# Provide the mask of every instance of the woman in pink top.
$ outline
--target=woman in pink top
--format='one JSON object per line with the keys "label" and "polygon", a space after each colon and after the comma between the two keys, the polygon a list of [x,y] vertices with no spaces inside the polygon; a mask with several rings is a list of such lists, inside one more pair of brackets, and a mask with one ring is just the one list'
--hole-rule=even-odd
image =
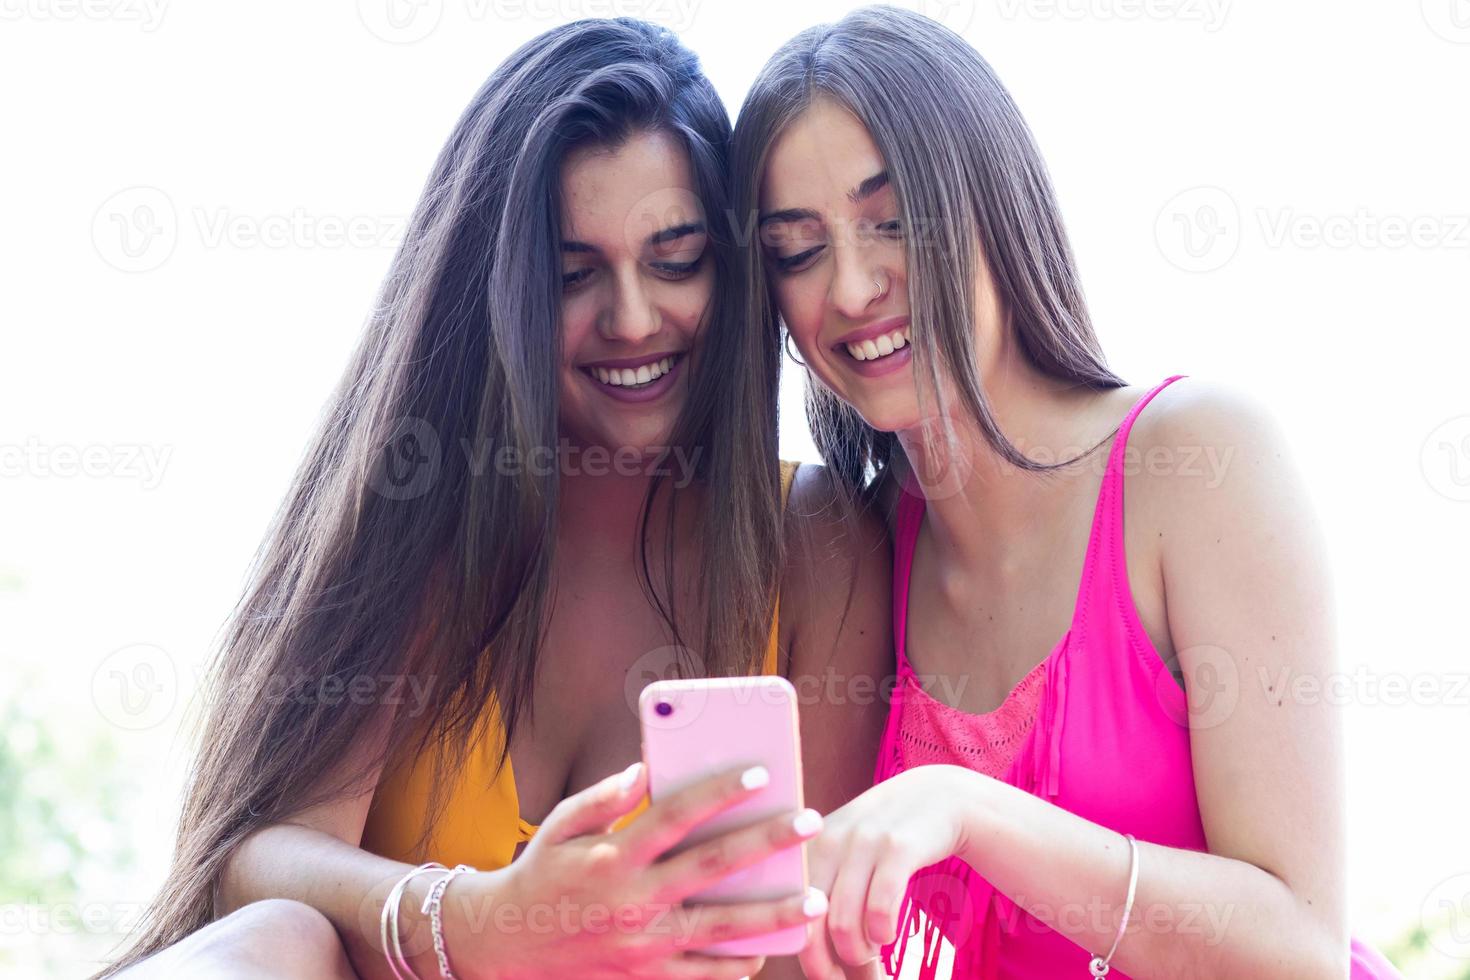
{"label": "woman in pink top", "polygon": [[763,263],[752,263],[748,288],[761,323],[783,322],[813,380],[808,404],[818,444],[838,481],[889,514],[895,541],[894,620],[899,672],[875,787],[830,816],[811,857],[815,883],[831,895],[825,937],[802,956],[808,976],[829,976],[836,960],[897,971],[907,957],[932,978],[941,934],[955,944],[955,976],[1395,977],[1380,955],[1352,939],[1346,915],[1341,732],[1336,710],[1323,699],[1293,698],[1294,677],[1324,678],[1335,666],[1326,560],[1303,492],[1275,427],[1249,402],[1191,380],[1130,388],[1107,367],[1091,325],[1049,180],[1027,126],[984,60],[960,38],[920,15],[873,7],[796,37],[767,64],[742,108],[735,137],[737,215],[757,214]]}

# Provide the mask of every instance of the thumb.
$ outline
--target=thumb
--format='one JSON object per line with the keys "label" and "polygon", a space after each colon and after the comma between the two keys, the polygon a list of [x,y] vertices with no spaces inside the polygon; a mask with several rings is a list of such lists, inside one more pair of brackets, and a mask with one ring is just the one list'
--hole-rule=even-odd
{"label": "thumb", "polygon": [[615,820],[636,808],[644,793],[645,767],[638,761],[622,772],[608,777],[558,803],[541,826],[538,837],[545,835],[554,843],[593,833],[604,833]]}

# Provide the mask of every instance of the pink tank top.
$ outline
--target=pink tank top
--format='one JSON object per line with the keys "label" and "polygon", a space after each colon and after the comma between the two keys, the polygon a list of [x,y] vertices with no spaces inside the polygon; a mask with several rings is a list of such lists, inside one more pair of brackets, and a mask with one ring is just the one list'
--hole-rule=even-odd
{"label": "pink tank top", "polygon": [[[904,490],[897,510],[893,594],[898,677],[875,773],[878,782],[916,765],[945,763],[968,767],[1023,789],[1089,820],[1158,845],[1208,851],[1192,775],[1186,697],[1141,627],[1127,578],[1123,529],[1123,465],[1128,436],[1138,414],[1158,392],[1182,376],[1173,376],[1146,393],[1124,418],[1113,443],[1098,498],[1073,615],[1068,631],[996,710],[979,716],[949,706],[925,693],[905,654],[909,577],[925,501],[916,488]],[[936,978],[941,935],[955,946],[954,977],[1086,977],[1090,953],[1011,901],[960,859],[950,858],[914,874],[900,910],[898,940],[883,950],[888,973],[897,976],[912,937],[923,927],[920,979]],[[1353,939],[1352,978],[1399,977],[1382,955]]]}

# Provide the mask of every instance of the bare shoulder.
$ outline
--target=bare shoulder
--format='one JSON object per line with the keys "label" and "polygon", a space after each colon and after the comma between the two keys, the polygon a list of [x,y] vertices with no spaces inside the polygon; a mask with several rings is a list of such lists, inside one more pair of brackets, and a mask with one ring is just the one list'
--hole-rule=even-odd
{"label": "bare shoulder", "polygon": [[1269,409],[1262,400],[1238,387],[1213,380],[1189,376],[1181,378],[1160,391],[1138,419],[1129,441],[1181,440],[1196,436],[1211,441],[1238,440],[1248,436],[1272,437],[1278,428]]}
{"label": "bare shoulder", "polygon": [[1300,486],[1287,436],[1267,406],[1259,399],[1239,389],[1213,381],[1185,377],[1163,389],[1139,416],[1131,433],[1125,460],[1129,491],[1142,494],[1157,515],[1182,517],[1198,512],[1198,507],[1243,507]]}
{"label": "bare shoulder", "polygon": [[[857,630],[869,635],[881,627],[886,630],[891,570],[891,553],[886,529],[871,509],[851,500],[825,466],[803,463],[796,472],[787,505],[784,523],[786,561],[782,580],[780,629],[785,650],[805,648],[808,653],[835,643],[840,635]],[[804,633],[807,643],[797,642]]]}
{"label": "bare shoulder", "polygon": [[1308,490],[1300,473],[1287,434],[1258,398],[1216,382],[1184,378],[1162,391],[1139,416],[1129,441],[1126,463],[1129,520],[1137,517],[1155,532],[1167,578],[1197,571],[1207,562],[1222,568],[1238,563],[1242,571],[1274,554],[1283,567],[1320,564],[1323,544]]}
{"label": "bare shoulder", "polygon": [[857,501],[850,501],[828,468],[820,464],[802,463],[796,471],[787,504],[785,522],[788,560],[787,571],[816,571],[836,560],[869,562],[886,559],[887,535],[877,515]]}

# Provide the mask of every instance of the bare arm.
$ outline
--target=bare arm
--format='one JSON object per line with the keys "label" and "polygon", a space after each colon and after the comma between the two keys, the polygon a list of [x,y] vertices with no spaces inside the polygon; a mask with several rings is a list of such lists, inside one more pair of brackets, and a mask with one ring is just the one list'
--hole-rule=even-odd
{"label": "bare arm", "polygon": [[[1328,697],[1293,697],[1292,679],[1304,676],[1320,682],[1334,669],[1335,646],[1325,559],[1312,515],[1278,433],[1259,412],[1219,393],[1180,390],[1139,432],[1141,450],[1151,445],[1206,447],[1231,463],[1223,483],[1176,474],[1128,484],[1145,502],[1141,514],[1159,538],[1169,633],[1188,687],[1193,771],[1208,853],[1141,843],[1134,921],[1112,962],[1135,977],[1345,977],[1350,946],[1345,914],[1341,736],[1337,710]],[[841,834],[844,865],[872,871],[857,903],[835,899],[827,922],[844,957],[858,960],[891,936],[903,883],[911,871],[956,853],[1008,896],[1012,896],[1086,950],[1105,954],[1116,931],[1128,879],[1129,847],[1121,835],[997,780],[952,765],[914,768],[874,789],[827,826]]]}
{"label": "bare arm", "polygon": [[[1212,688],[1190,699],[1192,770],[1210,853],[1142,844],[1135,917],[1151,914],[1171,927],[1131,930],[1117,949],[1118,968],[1138,977],[1345,977],[1349,945],[1345,915],[1341,737],[1337,711],[1329,698],[1293,697],[1294,680],[1304,676],[1320,682],[1334,669],[1335,644],[1326,561],[1310,508],[1276,428],[1258,410],[1193,382],[1166,403],[1147,433],[1152,444],[1213,448],[1229,464],[1220,483],[1170,474],[1149,491],[1161,540],[1169,631],[1188,685]],[[974,861],[1000,890],[1057,907],[1099,896],[1119,905],[1128,876],[1129,848],[1119,835],[999,783],[982,786],[968,847]],[[1063,930],[1092,951],[1107,951],[1117,911],[1102,929]]]}
{"label": "bare arm", "polygon": [[[851,524],[843,522],[826,468],[805,464],[798,469],[788,505],[786,525],[788,560],[783,583],[780,624],[786,673],[799,694],[806,803],[826,815],[847,803],[872,786],[876,756],[886,718],[894,666],[891,633],[891,552],[883,525],[871,514],[862,514]],[[770,980],[802,977],[802,969],[794,957],[771,958],[761,976]],[[846,967],[848,977],[879,977],[876,963],[865,967]],[[828,890],[820,869],[813,867],[813,886]]]}
{"label": "bare arm", "polygon": [[[695,826],[750,795],[738,772],[716,774],[651,805],[639,819],[617,831],[609,829],[646,796],[646,779],[641,765],[607,778],[557,804],[523,854],[509,867],[457,877],[443,895],[443,931],[452,966],[463,980],[499,980],[543,976],[636,976],[669,980],[735,980],[756,973],[763,961],[752,957],[711,957],[692,952],[720,942],[809,923],[802,897],[719,906],[688,904],[685,900],[733,872],[804,840],[785,812],[665,858]],[[254,833],[233,853],[222,877],[217,911],[227,912],[260,898],[291,898],[316,908],[334,924],[354,971],[369,980],[391,977],[379,936],[380,913],[389,890],[413,866],[366,852],[359,846],[378,771],[373,771],[340,799]],[[426,917],[419,908],[438,875],[428,874],[412,879],[400,902],[399,932],[406,957],[420,977],[440,975]],[[359,752],[371,751],[373,738],[365,735]]]}
{"label": "bare arm", "polygon": [[[381,947],[379,928],[381,906],[393,884],[413,866],[364,851],[360,845],[370,803],[382,769],[375,766],[348,797],[309,809],[289,821],[265,827],[244,840],[225,866],[216,898],[216,915],[224,915],[258,899],[292,898],[318,909],[335,925],[355,972],[367,980],[392,977]],[[418,909],[432,880],[426,875],[413,880],[400,905],[400,934],[417,936],[421,918]],[[378,749],[394,716],[392,706],[385,708],[373,731],[364,734],[358,753],[343,764],[358,764]],[[421,976],[437,975],[438,968],[431,948],[405,944],[405,954]]]}

